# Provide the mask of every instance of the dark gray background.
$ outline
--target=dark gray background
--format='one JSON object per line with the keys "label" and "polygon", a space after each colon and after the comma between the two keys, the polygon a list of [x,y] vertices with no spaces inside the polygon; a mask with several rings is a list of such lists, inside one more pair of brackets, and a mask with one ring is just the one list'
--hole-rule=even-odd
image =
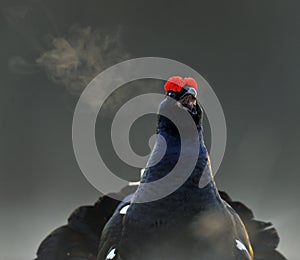
{"label": "dark gray background", "polygon": [[[219,98],[226,116],[228,131],[228,145],[220,171],[217,176],[217,184],[235,199],[241,200],[253,209],[258,218],[272,221],[279,231],[281,238],[280,248],[290,260],[298,260],[300,226],[298,222],[300,214],[298,199],[299,191],[299,96],[299,14],[300,2],[291,0],[242,1],[238,0],[184,1],[154,1],[134,0],[130,1],[28,0],[1,0],[1,15],[0,20],[1,38],[0,151],[0,207],[1,211],[0,234],[0,258],[4,260],[19,260],[32,259],[39,243],[54,228],[65,223],[68,215],[77,206],[93,203],[100,194],[87,181],[80,171],[73,153],[71,135],[72,112],[78,95],[88,80],[104,68],[128,57],[157,56],[175,59],[192,67],[208,80]],[[108,142],[101,142],[103,133],[107,131],[114,106],[129,96],[123,91],[108,103],[102,119],[97,124],[98,144],[108,159],[117,169],[127,171],[111,153]],[[66,56],[67,50],[60,46],[64,41],[58,40],[58,46],[53,46],[53,39],[64,39],[75,46],[82,55],[81,67],[69,70],[60,66],[69,64]],[[154,118],[140,120],[136,127],[146,125],[153,129]],[[142,131],[137,131],[136,138],[139,144],[148,144]],[[87,42],[105,45],[93,53]],[[98,50],[104,56],[95,63],[91,61],[97,55]],[[89,25],[91,29],[90,34],[79,34]],[[133,87],[129,93],[133,96],[141,91]],[[81,49],[79,40],[86,41],[87,46]],[[149,82],[144,84],[143,91],[150,87]],[[89,54],[89,60],[84,59]]]}

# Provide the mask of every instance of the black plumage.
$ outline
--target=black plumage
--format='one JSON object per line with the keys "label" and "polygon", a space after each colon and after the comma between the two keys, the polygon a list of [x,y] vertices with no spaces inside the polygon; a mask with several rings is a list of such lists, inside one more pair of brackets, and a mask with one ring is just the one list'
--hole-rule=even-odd
{"label": "black plumage", "polygon": [[286,259],[283,255],[276,250],[279,243],[279,236],[276,230],[273,226],[271,222],[267,222],[256,220],[252,211],[244,204],[238,201],[234,201],[223,191],[218,191],[222,198],[224,200],[236,211],[245,225],[249,236],[254,253],[254,260],[282,260]]}
{"label": "black plumage", "polygon": [[[68,224],[57,229],[50,234],[43,240],[38,249],[36,260],[95,260],[98,253],[98,248],[101,234],[104,227],[113,214],[119,212],[120,207],[116,210],[120,202],[108,196],[103,196],[93,205],[80,207],[71,214],[70,219],[77,215],[77,221],[72,223],[68,220]],[[220,196],[224,200],[239,214],[247,229],[254,252],[255,260],[286,260],[276,249],[279,239],[277,232],[270,222],[264,222],[256,220],[251,210],[241,202],[234,201],[223,191],[219,191]],[[121,192],[119,198],[121,199],[135,190],[136,186],[131,186]],[[261,232],[265,234],[262,242],[260,234]],[[83,210],[86,208],[94,208],[94,210]],[[261,249],[254,245],[258,245],[262,243]],[[273,245],[264,247],[265,243]],[[122,219],[124,215],[120,214],[118,216]],[[271,228],[270,232],[265,232]],[[118,232],[115,236],[118,237]],[[104,246],[101,243],[100,247]]]}
{"label": "black plumage", "polygon": [[[221,193],[225,199],[224,201],[217,190],[209,165],[209,157],[202,137],[202,111],[199,105],[195,104],[193,111],[188,109],[197,127],[200,147],[197,162],[193,171],[186,181],[177,190],[165,197],[158,200],[145,203],[138,203],[136,199],[151,194],[156,190],[138,188],[125,214],[117,210],[104,229],[100,243],[98,260],[114,259],[123,260],[140,259],[145,260],[160,259],[164,260],[173,259],[198,259],[253,260],[253,246],[255,259],[267,259],[276,255],[280,259],[284,259],[275,249],[278,243],[278,236],[273,228],[269,228],[270,224],[254,220],[252,212],[245,206],[238,202],[233,202],[227,194]],[[176,114],[181,112],[177,109],[186,109],[178,104],[172,97],[167,96],[160,106],[157,133],[162,136],[167,144],[166,152],[162,160],[153,166],[147,167],[140,183],[150,183],[166,176],[176,165],[180,153],[185,152],[189,155],[189,150],[181,151],[181,139],[177,127],[167,118],[161,115],[167,111]],[[205,175],[209,182],[203,187],[199,188],[200,179]],[[151,155],[156,153],[155,147]],[[160,149],[159,142],[156,149]]]}
{"label": "black plumage", "polygon": [[121,200],[123,200],[125,196],[133,192],[137,188],[129,186],[124,189],[114,196],[116,199],[111,198],[109,195],[102,196],[94,205],[82,206],[73,211],[68,220],[68,224],[58,228],[49,234],[41,243],[37,251],[37,255],[36,260],[95,260],[97,256],[100,237],[102,230],[107,222],[113,214]]}
{"label": "black plumage", "polygon": [[[233,201],[225,192],[218,192],[209,168],[209,157],[203,141],[201,120],[202,112],[198,104],[196,108],[197,113],[191,114],[197,126],[200,145],[197,163],[194,170],[187,180],[174,192],[159,200],[145,203],[135,203],[136,198],[143,195],[145,191],[138,188],[134,195],[121,203],[107,196],[102,197],[94,206],[82,206],[74,212],[69,219],[68,224],[52,232],[40,245],[37,255],[37,260],[63,260],[67,259],[78,260],[96,259],[101,260],[128,260],[135,259],[144,260],[195,259],[250,260],[282,260],[286,259],[276,250],[279,240],[278,235],[272,224],[255,220],[252,211],[242,203]],[[167,175],[177,162],[180,150],[180,140],[177,129],[172,122],[163,116],[159,116],[158,125],[158,133],[163,136],[168,144],[166,154],[158,164],[147,168],[142,178],[142,183],[152,182]],[[203,174],[208,174],[209,183],[200,189],[199,182]],[[119,194],[120,199],[133,192],[134,187],[129,187]],[[178,104],[168,97],[162,107]],[[252,247],[254,251],[254,259],[252,252]]]}

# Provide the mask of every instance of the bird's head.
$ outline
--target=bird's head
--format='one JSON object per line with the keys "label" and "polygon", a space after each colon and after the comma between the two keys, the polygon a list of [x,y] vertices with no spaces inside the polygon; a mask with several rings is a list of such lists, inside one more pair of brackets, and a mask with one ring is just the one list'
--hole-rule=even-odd
{"label": "bird's head", "polygon": [[168,79],[164,86],[165,92],[166,90],[166,95],[176,100],[181,107],[185,109],[191,114],[195,121],[198,126],[202,117],[202,110],[199,105],[197,99],[197,94],[198,88],[197,83],[194,78],[189,77],[183,78],[179,76],[173,76]]}

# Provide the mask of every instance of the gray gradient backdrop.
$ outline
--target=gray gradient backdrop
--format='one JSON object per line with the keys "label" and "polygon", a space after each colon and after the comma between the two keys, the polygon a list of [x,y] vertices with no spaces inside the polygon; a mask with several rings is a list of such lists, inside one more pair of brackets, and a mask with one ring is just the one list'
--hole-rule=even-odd
{"label": "gray gradient backdrop", "polygon": [[[300,2],[295,0],[243,0],[181,1],[154,1],[134,0],[130,1],[70,0],[1,0],[0,27],[1,32],[0,141],[0,260],[23,260],[32,259],[39,243],[51,230],[65,223],[70,212],[80,205],[94,203],[100,194],[87,181],[77,165],[72,149],[71,130],[74,105],[82,89],[91,78],[105,68],[129,57],[158,56],[174,59],[191,66],[207,79],[220,99],[227,120],[228,132],[227,150],[217,178],[217,184],[234,198],[243,201],[253,210],[258,218],[272,221],[278,229],[281,237],[280,248],[290,260],[299,260],[300,211],[298,199],[300,195],[299,158],[300,145],[299,138],[299,72],[299,14]],[[150,91],[163,92],[159,82],[146,81],[126,86],[108,100],[97,123],[97,136],[99,149],[108,164],[122,175],[133,179],[138,176],[138,171],[120,163],[106,138],[113,113],[127,98]],[[132,128],[132,144],[141,155],[147,152],[148,137],[153,134],[155,119],[150,116],[139,120]],[[209,140],[209,129],[206,123],[206,135]]]}

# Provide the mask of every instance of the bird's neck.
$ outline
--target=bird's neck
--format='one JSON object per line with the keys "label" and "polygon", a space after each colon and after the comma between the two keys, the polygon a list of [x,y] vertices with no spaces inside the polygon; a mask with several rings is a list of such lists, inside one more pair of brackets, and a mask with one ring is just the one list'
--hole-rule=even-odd
{"label": "bird's neck", "polygon": [[[198,204],[202,202],[206,205],[219,199],[217,191],[211,170],[208,153],[203,140],[202,127],[201,124],[198,128],[199,148],[198,155],[195,167],[186,180],[179,185],[173,192],[160,200],[168,203],[169,199],[180,198],[183,196],[187,196],[191,199],[195,198]],[[179,134],[175,126],[167,119],[162,117],[159,119],[157,132],[160,136],[153,150],[149,161],[155,160],[155,157],[159,156],[162,146],[166,145],[165,153],[162,159],[155,165],[148,167],[147,166],[141,181],[141,184],[148,183],[152,183],[165,177],[170,173],[177,163],[181,150],[181,142]],[[137,195],[142,196],[148,192],[155,192],[155,189],[151,191],[138,190]],[[172,183],[166,182],[166,186],[172,185]],[[168,188],[160,186],[161,189]],[[161,144],[162,141],[165,144]]]}

